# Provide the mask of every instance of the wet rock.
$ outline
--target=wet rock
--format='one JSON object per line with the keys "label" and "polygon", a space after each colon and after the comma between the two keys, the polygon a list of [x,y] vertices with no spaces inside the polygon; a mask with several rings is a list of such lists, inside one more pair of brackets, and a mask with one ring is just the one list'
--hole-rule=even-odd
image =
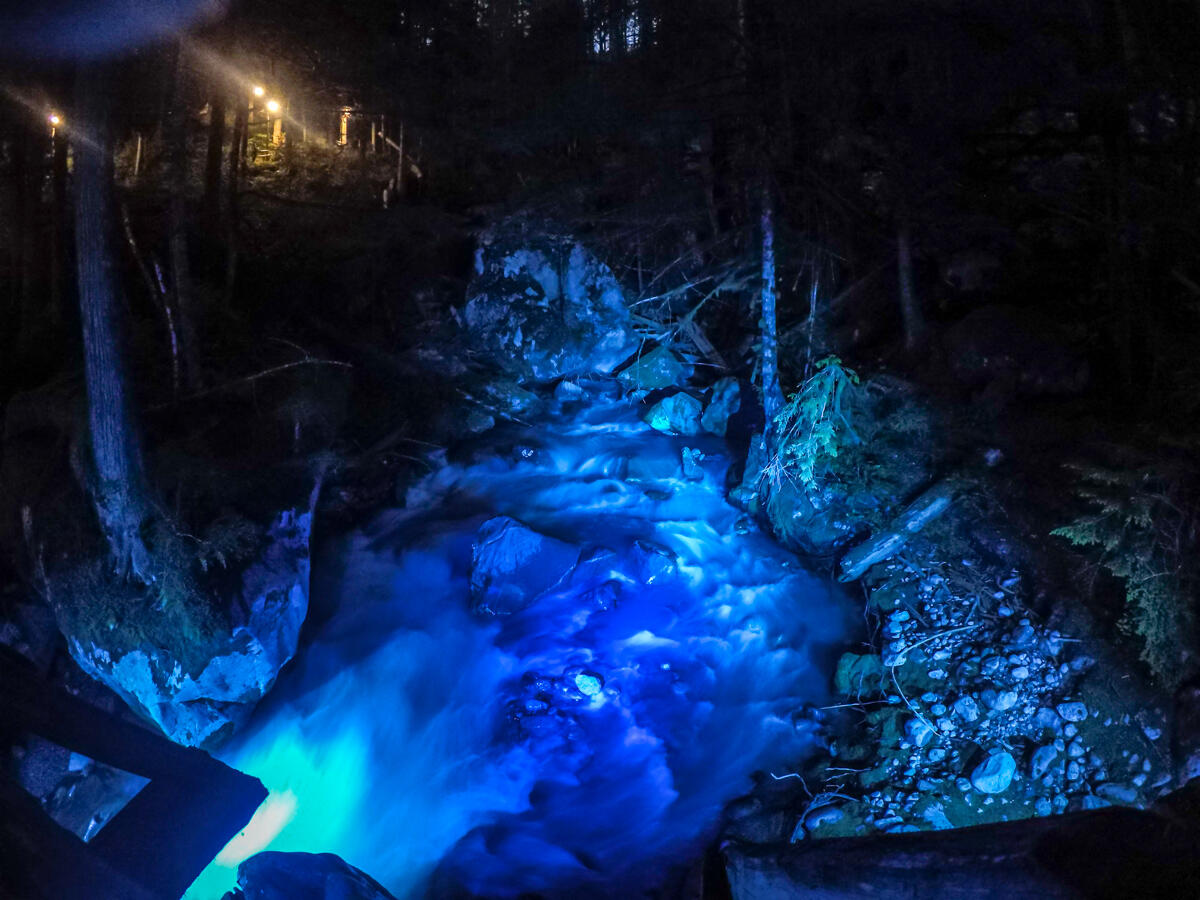
{"label": "wet rock", "polygon": [[1058,750],[1052,745],[1046,745],[1035,750],[1031,759],[1030,769],[1032,778],[1036,779],[1042,777],[1048,770],[1058,756]]}
{"label": "wet rock", "polygon": [[828,805],[817,807],[807,812],[804,817],[803,822],[804,827],[810,832],[824,825],[831,824],[841,821],[844,817],[843,811],[835,806]]}
{"label": "wet rock", "polygon": [[992,753],[972,771],[970,778],[971,785],[977,790],[986,794],[998,794],[1004,792],[1010,785],[1016,773],[1016,764],[1014,758],[1007,752],[1001,751]]}
{"label": "wet rock", "polygon": [[1079,701],[1062,703],[1057,705],[1056,709],[1059,715],[1067,722],[1079,722],[1085,720],[1088,714],[1087,706]]}
{"label": "wet rock", "polygon": [[914,717],[908,720],[905,726],[905,736],[912,745],[919,747],[924,747],[936,733],[935,729],[922,719]]}
{"label": "wet rock", "polygon": [[1008,690],[998,692],[990,688],[981,692],[980,697],[985,706],[994,711],[1003,712],[1013,708],[1018,701],[1018,694],[1014,691]]}
{"label": "wet rock", "polygon": [[953,707],[955,714],[968,723],[975,722],[979,716],[978,704],[972,696],[965,696],[960,698],[955,702]]}
{"label": "wet rock", "polygon": [[510,374],[520,382],[537,382],[592,373],[608,374],[635,352],[638,343],[619,283],[608,267],[572,238],[548,234],[545,227],[525,228],[518,222],[507,222],[485,236],[477,258],[477,273],[469,288],[464,317],[467,333],[476,355]]}
{"label": "wet rock", "polygon": [[293,657],[308,607],[311,514],[286,511],[269,527],[265,552],[243,571],[237,597],[231,605],[235,618],[232,630],[223,647],[196,676],[186,671],[178,659],[166,648],[146,646],[114,658],[107,650],[93,643],[86,647],[73,637],[67,642],[72,655],[86,673],[106,684],[131,706],[155,723],[171,741],[188,746],[200,746],[218,741],[240,726],[273,684],[280,669]]}
{"label": "wet rock", "polygon": [[680,392],[664,398],[651,406],[646,412],[644,419],[655,430],[670,434],[694,435],[700,433],[701,403],[688,393]]}
{"label": "wet rock", "polygon": [[677,563],[674,553],[667,548],[647,541],[640,540],[635,542],[630,554],[630,558],[635,576],[645,584],[653,584],[676,571]]}
{"label": "wet rock", "polygon": [[627,390],[651,391],[681,385],[690,375],[690,368],[680,361],[670,349],[664,346],[659,346],[638,355],[619,371],[617,378]]}
{"label": "wet rock", "polygon": [[333,854],[288,853],[268,851],[252,856],[239,865],[237,874],[238,885],[246,900],[396,900],[393,896],[371,878]]}
{"label": "wet rock", "polygon": [[741,403],[739,386],[737,380],[730,377],[719,379],[712,387],[709,399],[701,419],[701,425],[704,431],[721,436],[726,434],[730,418],[740,409]]}
{"label": "wet rock", "polygon": [[1132,787],[1114,783],[1102,784],[1096,788],[1096,795],[1112,803],[1118,803],[1128,805],[1136,805],[1138,798],[1138,791]]}
{"label": "wet rock", "polygon": [[574,546],[540,534],[509,517],[500,516],[486,521],[480,528],[473,549],[470,586],[472,612],[478,614],[507,615],[528,607],[544,592],[555,586],[572,569],[579,552]]}

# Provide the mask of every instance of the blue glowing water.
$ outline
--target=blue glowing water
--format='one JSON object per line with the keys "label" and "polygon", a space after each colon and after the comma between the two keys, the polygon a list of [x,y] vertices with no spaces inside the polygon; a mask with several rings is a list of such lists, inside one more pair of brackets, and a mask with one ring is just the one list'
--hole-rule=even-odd
{"label": "blue glowing water", "polygon": [[[817,742],[800,708],[825,700],[832,657],[851,629],[849,607],[825,582],[810,575],[723,500],[726,460],[721,441],[660,435],[639,422],[628,405],[608,400],[492,441],[470,463],[443,467],[410,492],[407,508],[382,514],[370,527],[327,546],[314,569],[314,607],[333,609],[224,759],[265,782],[271,797],[187,895],[198,900],[220,897],[239,861],[263,849],[335,852],[401,897],[479,893],[502,898],[535,891],[551,897],[633,896],[691,858],[711,839],[724,803],[748,790],[755,768],[792,765]],[[502,618],[471,616],[468,595],[473,542],[484,520],[509,515],[532,529],[579,548],[581,562],[527,608]],[[684,479],[680,455],[685,446],[705,451],[702,480]],[[546,583],[545,570],[517,575]]]}

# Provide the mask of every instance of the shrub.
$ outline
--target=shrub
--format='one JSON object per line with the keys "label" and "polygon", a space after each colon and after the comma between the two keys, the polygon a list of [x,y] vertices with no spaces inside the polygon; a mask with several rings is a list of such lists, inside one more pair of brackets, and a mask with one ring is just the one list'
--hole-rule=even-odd
{"label": "shrub", "polygon": [[1186,502],[1187,491],[1181,480],[1168,478],[1143,470],[1118,470],[1092,466],[1069,466],[1079,478],[1074,492],[1086,505],[1088,511],[1070,523],[1050,532],[1092,552],[1097,563],[1123,582],[1125,609],[1120,625],[1126,632],[1138,635],[1142,643],[1141,656],[1157,679],[1172,689],[1189,676],[1197,664],[1195,593],[1200,584],[1195,556],[1196,541],[1200,534],[1200,519],[1194,503]]}

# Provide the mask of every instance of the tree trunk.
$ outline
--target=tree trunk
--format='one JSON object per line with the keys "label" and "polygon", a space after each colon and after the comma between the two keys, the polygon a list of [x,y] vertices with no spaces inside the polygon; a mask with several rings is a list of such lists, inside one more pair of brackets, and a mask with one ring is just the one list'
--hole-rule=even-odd
{"label": "tree trunk", "polygon": [[196,391],[201,385],[196,323],[188,250],[186,197],[187,193],[188,157],[186,101],[186,58],[184,46],[181,39],[177,46],[172,86],[169,96],[165,134],[169,164],[170,201],[169,206],[169,242],[175,310],[184,364],[184,380],[189,390]]}
{"label": "tree trunk", "polygon": [[917,350],[924,343],[926,336],[926,324],[919,300],[916,294],[913,271],[911,236],[910,225],[902,219],[897,231],[897,249],[899,292],[899,299],[904,331],[904,345],[906,350],[910,352]]}
{"label": "tree trunk", "polygon": [[18,215],[17,224],[16,247],[19,323],[17,357],[24,366],[33,361],[43,343],[42,338],[43,325],[37,300],[37,250],[39,169],[41,156],[38,145],[41,134],[32,123],[23,120],[14,145],[14,169]]}
{"label": "tree trunk", "polygon": [[210,118],[207,148],[204,193],[204,213],[210,231],[215,234],[219,234],[221,229],[221,205],[222,161],[225,130],[226,92],[223,85],[218,85],[213,89],[210,99]]}
{"label": "tree trunk", "polygon": [[76,142],[76,196],[75,211],[77,274],[83,337],[90,434],[96,481],[93,493],[102,526],[111,548],[119,572],[151,582],[150,557],[140,532],[151,515],[139,433],[134,421],[126,368],[122,306],[111,244],[113,177],[108,117],[109,99],[103,64],[90,64],[79,68],[76,89],[77,133],[87,138]]}
{"label": "tree trunk", "polygon": [[761,220],[762,259],[761,316],[761,357],[762,399],[766,420],[767,434],[771,433],[774,419],[783,405],[783,397],[778,374],[778,347],[776,301],[776,279],[774,203],[769,187],[764,183]]}
{"label": "tree trunk", "polygon": [[236,109],[230,146],[228,164],[226,226],[226,265],[224,295],[224,303],[227,309],[231,307],[236,276],[238,257],[238,233],[240,172],[243,158],[243,148],[248,126],[248,111],[247,98],[235,92],[233,99]]}
{"label": "tree trunk", "polygon": [[50,324],[57,336],[60,332],[66,308],[67,275],[69,262],[67,217],[68,213],[68,142],[66,134],[59,128],[54,136],[52,169],[52,207],[50,281],[50,301],[49,308]]}

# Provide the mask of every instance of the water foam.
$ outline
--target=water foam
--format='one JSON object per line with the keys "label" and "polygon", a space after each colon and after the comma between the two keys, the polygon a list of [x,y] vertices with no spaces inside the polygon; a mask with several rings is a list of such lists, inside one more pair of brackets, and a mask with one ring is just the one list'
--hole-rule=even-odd
{"label": "water foam", "polygon": [[[333,852],[369,873],[401,898],[417,895],[515,897],[525,891],[564,897],[636,896],[711,840],[723,805],[748,789],[755,768],[793,763],[816,745],[809,720],[795,714],[805,705],[825,701],[832,656],[850,631],[849,608],[827,583],[810,575],[723,500],[726,462],[720,441],[657,435],[620,405],[599,404],[480,447],[473,462],[443,467],[411,491],[408,504],[326,548],[314,568],[314,603],[333,610],[224,759],[266,783],[271,797],[188,894],[197,900],[220,897],[239,861],[263,849]],[[468,602],[472,544],[483,521],[508,515],[537,532],[578,547],[581,562],[525,610],[500,618],[471,616]],[[707,452],[700,480],[685,479],[680,460],[684,445]]]}

